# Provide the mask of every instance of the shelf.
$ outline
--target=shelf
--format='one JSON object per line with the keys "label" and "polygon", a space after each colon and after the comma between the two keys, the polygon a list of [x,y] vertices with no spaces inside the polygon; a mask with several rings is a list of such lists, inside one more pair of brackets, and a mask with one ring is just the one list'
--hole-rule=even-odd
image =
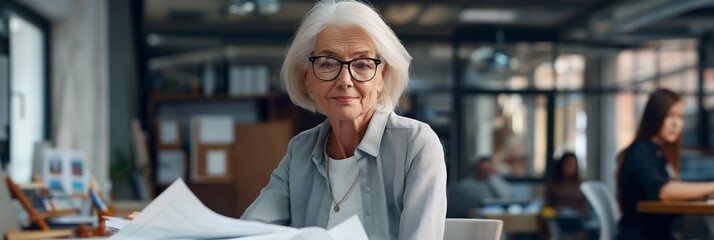
{"label": "shelf", "polygon": [[246,101],[268,99],[276,99],[286,94],[280,93],[270,93],[266,94],[244,95],[236,96],[225,94],[216,94],[211,96],[207,96],[195,94],[175,95],[166,95],[152,96],[150,100],[152,104],[180,103],[190,103],[203,102],[207,103],[214,102],[241,101]]}

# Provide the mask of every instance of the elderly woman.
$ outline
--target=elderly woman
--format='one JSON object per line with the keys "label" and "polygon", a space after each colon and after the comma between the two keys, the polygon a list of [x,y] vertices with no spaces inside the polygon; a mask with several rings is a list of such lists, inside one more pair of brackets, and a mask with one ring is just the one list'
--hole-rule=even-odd
{"label": "elderly woman", "polygon": [[282,68],[282,79],[293,102],[300,107],[326,115],[328,120],[314,128],[300,133],[291,140],[286,154],[272,174],[270,181],[255,201],[245,212],[241,218],[297,227],[315,226],[330,228],[354,215],[358,215],[371,239],[442,239],[446,208],[446,172],[442,146],[436,134],[427,124],[399,116],[393,111],[408,82],[408,70],[411,57],[393,32],[372,8],[358,1],[319,1],[305,18],[295,35]]}

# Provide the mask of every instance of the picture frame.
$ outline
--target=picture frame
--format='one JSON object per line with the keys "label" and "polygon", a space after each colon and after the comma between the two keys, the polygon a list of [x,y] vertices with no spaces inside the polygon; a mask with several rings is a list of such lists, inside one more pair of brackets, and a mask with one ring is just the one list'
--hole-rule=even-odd
{"label": "picture frame", "polygon": [[196,183],[226,183],[232,181],[232,172],[234,165],[233,149],[232,145],[198,145],[196,148],[196,158],[192,162],[191,167],[192,171],[191,180]]}

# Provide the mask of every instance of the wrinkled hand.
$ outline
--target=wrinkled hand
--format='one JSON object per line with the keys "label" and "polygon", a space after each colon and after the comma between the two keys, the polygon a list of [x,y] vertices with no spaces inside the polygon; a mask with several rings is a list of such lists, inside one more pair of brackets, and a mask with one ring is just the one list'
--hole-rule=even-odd
{"label": "wrinkled hand", "polygon": [[133,212],[129,215],[126,217],[130,220],[132,220],[139,216],[140,212],[135,211]]}

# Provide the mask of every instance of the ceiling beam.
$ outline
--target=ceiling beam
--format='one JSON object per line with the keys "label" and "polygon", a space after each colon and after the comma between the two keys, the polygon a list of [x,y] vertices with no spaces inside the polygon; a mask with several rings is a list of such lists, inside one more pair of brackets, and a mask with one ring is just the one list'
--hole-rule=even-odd
{"label": "ceiling beam", "polygon": [[592,30],[594,30],[596,35],[620,34],[629,33],[664,20],[676,17],[684,13],[700,8],[714,5],[714,0],[648,0],[646,1],[637,1],[623,5],[618,8],[611,11],[600,14],[593,19],[590,26]]}
{"label": "ceiling beam", "polygon": [[[632,1],[614,0],[605,0],[590,8],[583,10],[583,14],[579,14],[572,19],[559,26],[561,39],[594,39],[619,41],[624,40],[630,42],[634,40],[639,41],[652,36],[649,34],[645,34],[641,37],[637,36],[639,30],[645,29],[666,20],[674,19],[688,12],[705,7],[714,6],[714,0],[636,0]],[[692,34],[686,34],[681,37],[687,37]]]}

